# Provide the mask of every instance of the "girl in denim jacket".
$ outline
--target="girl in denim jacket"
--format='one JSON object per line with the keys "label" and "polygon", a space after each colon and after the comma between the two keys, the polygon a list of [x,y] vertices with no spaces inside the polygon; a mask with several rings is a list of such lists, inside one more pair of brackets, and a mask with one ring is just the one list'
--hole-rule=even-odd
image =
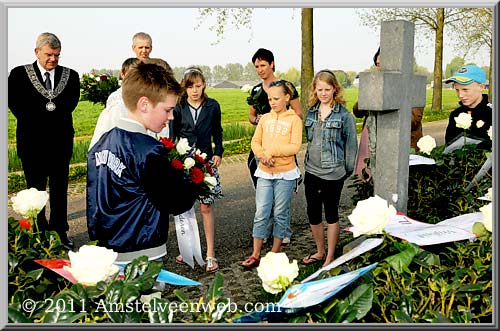
{"label": "girl in denim jacket", "polygon": [[[339,223],[338,206],[344,182],[353,172],[357,153],[357,138],[355,120],[351,113],[344,107],[345,103],[342,87],[331,70],[322,70],[315,75],[311,89],[309,103],[310,107],[306,116],[305,124],[308,142],[305,160],[305,178],[304,182],[308,216],[310,225],[317,251],[303,258],[303,264],[309,264],[322,261],[324,266],[330,264],[334,259],[335,248],[339,237],[340,228]],[[323,205],[325,210],[325,218],[328,224],[327,231],[327,239],[328,249],[326,254],[325,248],[324,229],[322,221],[322,209]]]}

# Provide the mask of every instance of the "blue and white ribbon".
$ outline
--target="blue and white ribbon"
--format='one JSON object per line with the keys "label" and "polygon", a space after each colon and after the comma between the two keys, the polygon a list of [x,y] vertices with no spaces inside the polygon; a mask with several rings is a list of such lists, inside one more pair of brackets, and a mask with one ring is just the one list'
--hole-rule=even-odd
{"label": "blue and white ribbon", "polygon": [[201,250],[199,233],[194,206],[191,209],[182,214],[175,216],[174,217],[179,250],[181,256],[184,262],[194,268],[194,259],[202,267],[205,263],[201,254]]}

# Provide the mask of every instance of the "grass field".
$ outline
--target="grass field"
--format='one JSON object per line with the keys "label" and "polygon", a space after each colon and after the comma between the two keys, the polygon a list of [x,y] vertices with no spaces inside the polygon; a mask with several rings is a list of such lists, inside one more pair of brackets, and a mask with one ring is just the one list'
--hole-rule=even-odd
{"label": "grass field", "polygon": [[[247,153],[250,148],[250,138],[255,128],[247,122],[248,106],[246,102],[247,94],[237,89],[208,89],[207,92],[210,97],[215,99],[220,103],[222,112],[222,124],[224,131],[224,141],[235,140],[225,146],[224,156],[228,156],[243,153]],[[71,164],[85,163],[89,144],[97,119],[103,108],[88,101],[81,101],[73,113],[73,119],[75,131],[75,140]],[[17,156],[15,144],[15,137],[16,119],[9,110],[8,115],[8,136],[9,146],[8,150],[9,192],[14,192],[25,188],[24,174],[15,172],[22,169],[20,161]],[[449,118],[449,112],[458,106],[455,90],[443,90],[443,111],[434,112],[430,111],[432,99],[432,91],[427,89],[427,98],[423,121],[426,122]],[[70,173],[70,181],[77,181],[84,180],[86,173],[86,166],[72,166]],[[358,98],[358,88],[345,89],[346,106],[350,111]],[[361,131],[362,119],[356,119],[359,133]],[[246,138],[241,140],[238,138]]]}
{"label": "grass field", "polygon": [[[247,94],[237,89],[208,89],[207,92],[210,97],[215,99],[220,103],[222,112],[222,124],[226,131],[233,131],[238,132],[244,130],[237,126],[233,128],[237,122],[244,127],[251,127],[247,120],[248,112],[248,106],[246,103]],[[98,116],[102,110],[102,106],[95,105],[87,101],[81,101],[78,105],[73,114],[76,140],[85,140],[91,138]],[[431,112],[430,109],[432,101],[432,90],[428,90],[427,97],[427,101],[424,113],[424,121],[432,121],[440,119],[448,118],[449,111],[457,107],[457,99],[454,90],[443,90],[443,111],[439,112]],[[355,88],[345,89],[346,107],[351,110],[358,97],[358,89]],[[15,134],[16,120],[9,110],[8,119],[8,139],[10,145],[15,141]],[[357,119],[357,123],[361,123],[362,119]],[[239,137],[231,137],[228,139],[236,139]]]}

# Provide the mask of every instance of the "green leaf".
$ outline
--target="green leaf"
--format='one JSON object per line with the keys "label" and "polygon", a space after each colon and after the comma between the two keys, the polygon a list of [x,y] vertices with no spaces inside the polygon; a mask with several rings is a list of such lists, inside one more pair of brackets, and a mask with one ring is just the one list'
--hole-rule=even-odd
{"label": "green leaf", "polygon": [[348,307],[346,311],[347,315],[342,322],[345,323],[349,323],[356,319],[359,320],[365,316],[370,310],[372,306],[373,296],[373,284],[361,284],[347,297]]}
{"label": "green leaf", "polygon": [[151,309],[149,309],[148,314],[149,319],[150,323],[172,323],[170,316],[169,318],[170,313],[169,308],[169,301],[163,299],[151,298],[150,305]]}
{"label": "green leaf", "polygon": [[15,308],[11,307],[9,307],[8,310],[8,322],[11,323],[32,323],[32,321],[28,318],[19,310]]}
{"label": "green leaf", "polygon": [[207,296],[208,301],[215,300],[215,301],[223,295],[223,278],[221,274],[217,273],[209,288]]}
{"label": "green leaf", "polygon": [[395,310],[397,311],[392,311],[394,317],[398,323],[413,323],[413,321],[412,319],[407,313],[400,310]]}
{"label": "green leaf", "polygon": [[404,271],[407,271],[410,264],[413,260],[414,256],[423,250],[414,244],[410,244],[406,249],[399,253],[392,256],[387,257],[385,260],[394,270],[400,274]]}
{"label": "green leaf", "polygon": [[33,280],[38,280],[41,276],[43,273],[44,269],[35,269],[37,270],[32,270],[30,271],[26,274],[26,278],[31,278]]}
{"label": "green leaf", "polygon": [[172,292],[183,302],[188,302],[188,300],[184,294],[180,291],[177,289]]}

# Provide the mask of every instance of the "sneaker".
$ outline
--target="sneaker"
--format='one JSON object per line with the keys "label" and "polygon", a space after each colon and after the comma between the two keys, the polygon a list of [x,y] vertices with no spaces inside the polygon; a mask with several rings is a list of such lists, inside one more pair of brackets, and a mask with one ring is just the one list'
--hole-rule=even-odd
{"label": "sneaker", "polygon": [[282,241],[282,244],[286,245],[290,243],[291,239],[288,237],[284,237]]}

